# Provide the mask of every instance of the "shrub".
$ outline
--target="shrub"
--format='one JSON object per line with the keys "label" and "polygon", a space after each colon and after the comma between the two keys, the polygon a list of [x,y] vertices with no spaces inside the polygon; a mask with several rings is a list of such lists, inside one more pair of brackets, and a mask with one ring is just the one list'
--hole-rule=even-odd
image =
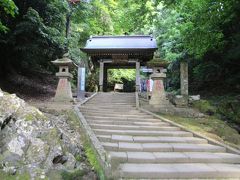
{"label": "shrub", "polygon": [[216,108],[210,104],[210,102],[206,100],[199,100],[201,101],[197,101],[193,102],[193,105],[192,106],[197,109],[201,112],[209,115],[214,115],[216,112]]}

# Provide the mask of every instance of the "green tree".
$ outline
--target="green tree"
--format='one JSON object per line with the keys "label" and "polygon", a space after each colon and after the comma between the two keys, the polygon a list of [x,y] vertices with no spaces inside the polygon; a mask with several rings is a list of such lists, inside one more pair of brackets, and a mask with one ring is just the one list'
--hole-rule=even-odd
{"label": "green tree", "polygon": [[7,16],[15,17],[15,13],[16,14],[18,9],[13,0],[1,0],[0,3],[0,32],[4,32],[6,33],[8,29],[3,23],[3,22],[6,23],[5,21],[10,17]]}

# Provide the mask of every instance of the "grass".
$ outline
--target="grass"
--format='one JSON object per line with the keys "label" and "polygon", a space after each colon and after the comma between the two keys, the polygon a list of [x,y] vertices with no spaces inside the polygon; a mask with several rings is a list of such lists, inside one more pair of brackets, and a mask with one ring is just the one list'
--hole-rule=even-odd
{"label": "grass", "polygon": [[200,112],[213,116],[213,115],[218,118],[228,122],[237,125],[235,126],[239,126],[240,122],[240,101],[239,96],[233,96],[228,95],[224,96],[214,96],[210,97],[206,100],[202,100],[193,102],[192,107],[199,110]]}
{"label": "grass", "polygon": [[83,138],[85,139],[84,142],[84,149],[88,160],[91,165],[97,173],[97,174],[100,179],[100,180],[104,180],[106,179],[104,173],[103,169],[99,161],[98,162],[98,157],[96,151],[92,148],[91,144],[87,138]]}
{"label": "grass", "polygon": [[204,118],[185,118],[176,116],[159,114],[162,116],[187,128],[195,132],[201,133],[202,134],[208,137],[227,144],[233,147],[240,149],[240,136],[238,132],[234,129],[229,126],[228,124],[221,120],[211,116]]}
{"label": "grass", "polygon": [[3,172],[5,171],[0,170],[0,179],[3,180],[30,180],[31,178],[29,174],[27,172],[22,174],[11,175],[7,173]]}
{"label": "grass", "polygon": [[194,108],[198,109],[200,112],[211,115],[216,113],[216,108],[213,106],[212,106],[210,102],[206,100],[201,100],[193,102],[193,106],[192,104],[193,108]]}
{"label": "grass", "polygon": [[77,171],[71,172],[63,171],[61,174],[63,180],[81,180],[83,175],[86,174],[84,172],[80,170],[75,170]]}

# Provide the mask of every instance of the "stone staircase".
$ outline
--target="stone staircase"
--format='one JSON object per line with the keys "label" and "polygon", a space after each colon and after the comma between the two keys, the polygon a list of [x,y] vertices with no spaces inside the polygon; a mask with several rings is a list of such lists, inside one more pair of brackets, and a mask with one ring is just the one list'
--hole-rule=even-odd
{"label": "stone staircase", "polygon": [[225,147],[210,144],[205,138],[194,137],[193,133],[182,130],[178,127],[174,126],[167,122],[162,121],[146,113],[141,112],[135,108],[135,94],[129,93],[100,93],[79,108],[87,122],[102,145],[107,152],[109,160],[111,164],[113,174],[116,179],[187,179],[208,178],[212,179],[221,178],[231,178],[240,179],[240,155],[228,153]]}

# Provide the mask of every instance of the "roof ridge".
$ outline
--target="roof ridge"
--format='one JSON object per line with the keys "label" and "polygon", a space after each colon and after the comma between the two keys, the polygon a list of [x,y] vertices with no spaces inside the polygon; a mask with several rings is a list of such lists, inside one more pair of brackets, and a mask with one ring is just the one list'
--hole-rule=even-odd
{"label": "roof ridge", "polygon": [[151,35],[104,35],[102,36],[92,36],[89,38],[126,38],[124,37],[128,38],[137,37],[142,37],[153,38],[153,36]]}

